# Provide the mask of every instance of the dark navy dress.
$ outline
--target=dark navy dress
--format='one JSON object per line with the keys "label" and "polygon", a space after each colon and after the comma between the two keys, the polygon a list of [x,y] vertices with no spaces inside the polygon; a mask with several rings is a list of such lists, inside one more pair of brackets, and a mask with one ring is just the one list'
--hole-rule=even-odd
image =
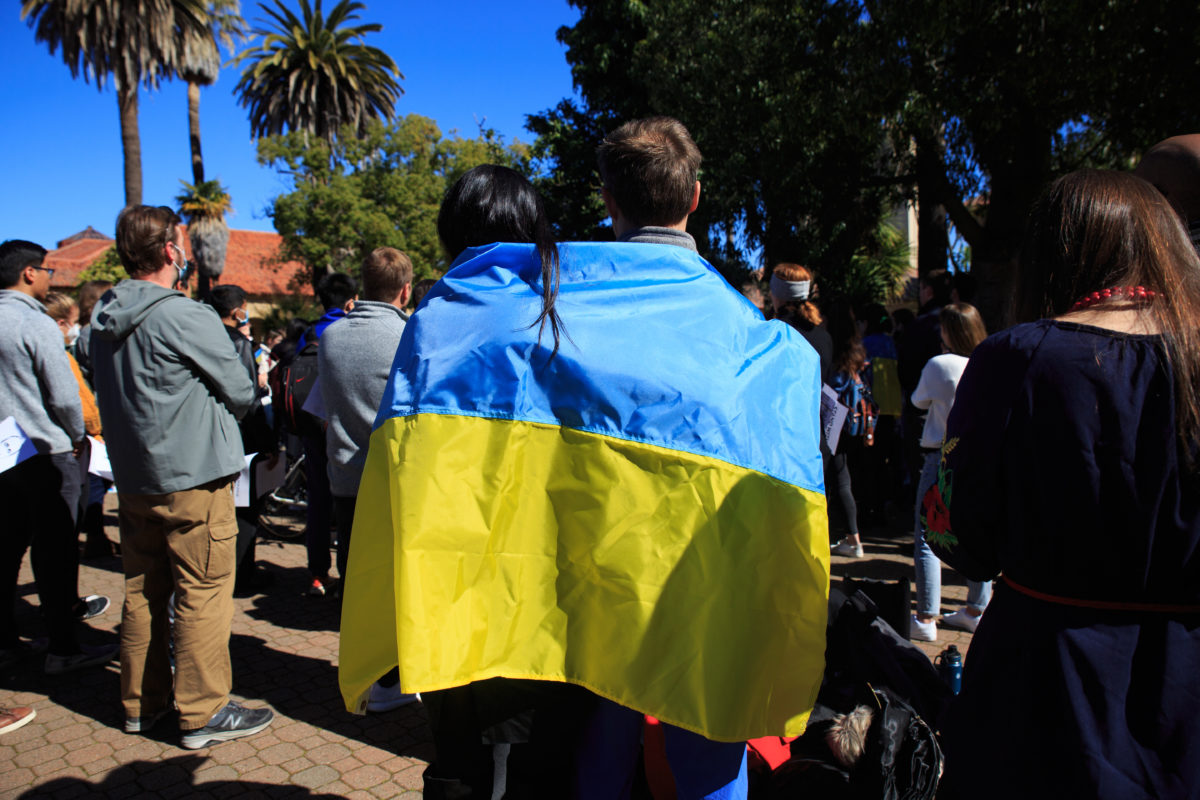
{"label": "dark navy dress", "polygon": [[1200,476],[1185,466],[1175,431],[1174,387],[1158,336],[1123,334],[1083,325],[1045,320],[1015,327],[989,338],[972,354],[950,415],[939,480],[923,505],[929,543],[947,563],[971,579],[984,581],[1003,574],[970,648],[962,689],[942,729],[948,768],[940,797],[1010,797],[1181,798],[1200,794]]}

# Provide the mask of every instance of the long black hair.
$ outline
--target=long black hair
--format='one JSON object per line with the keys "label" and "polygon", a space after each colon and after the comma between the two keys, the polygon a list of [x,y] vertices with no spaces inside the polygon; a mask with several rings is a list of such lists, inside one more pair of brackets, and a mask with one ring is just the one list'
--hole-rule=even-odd
{"label": "long black hair", "polygon": [[531,243],[535,245],[541,265],[542,289],[542,311],[530,326],[539,325],[539,340],[547,324],[551,327],[554,343],[552,358],[559,348],[562,323],[555,309],[559,285],[559,256],[541,197],[527,179],[512,169],[497,165],[482,165],[469,170],[447,191],[438,216],[438,231],[443,247],[452,259],[467,248],[498,242]]}

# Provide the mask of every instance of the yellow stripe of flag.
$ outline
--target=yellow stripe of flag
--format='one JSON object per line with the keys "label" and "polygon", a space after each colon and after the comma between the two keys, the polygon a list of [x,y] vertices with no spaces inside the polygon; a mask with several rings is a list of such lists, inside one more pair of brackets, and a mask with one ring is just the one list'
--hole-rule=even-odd
{"label": "yellow stripe of flag", "polygon": [[802,733],[820,684],[828,591],[829,551],[825,496],[717,459],[542,423],[420,413],[386,420],[373,434],[357,504],[343,611],[340,682],[348,708],[361,711],[370,684],[398,662],[405,691],[431,691],[496,676],[570,681],[624,705],[717,740],[736,741],[763,735]]}

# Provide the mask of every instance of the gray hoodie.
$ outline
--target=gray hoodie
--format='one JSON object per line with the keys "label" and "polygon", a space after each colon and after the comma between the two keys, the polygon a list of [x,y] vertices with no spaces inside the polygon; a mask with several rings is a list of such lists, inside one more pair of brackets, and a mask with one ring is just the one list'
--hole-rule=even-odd
{"label": "gray hoodie", "polygon": [[360,300],[346,317],[327,327],[321,337],[318,352],[319,387],[328,417],[326,436],[331,494],[336,497],[356,497],[366,458],[369,440],[408,315],[388,303]]}
{"label": "gray hoodie", "polygon": [[12,415],[41,454],[57,454],[71,452],[84,435],[79,385],[72,373],[61,329],[45,312],[44,306],[31,296],[15,290],[2,290],[0,294],[0,369],[4,376],[0,384],[0,420]]}
{"label": "gray hoodie", "polygon": [[237,422],[255,403],[256,389],[214,309],[146,280],[124,280],[103,296],[93,312],[90,348],[96,393],[115,481],[120,492],[135,494],[163,494],[197,487],[212,480],[238,474],[245,463]]}

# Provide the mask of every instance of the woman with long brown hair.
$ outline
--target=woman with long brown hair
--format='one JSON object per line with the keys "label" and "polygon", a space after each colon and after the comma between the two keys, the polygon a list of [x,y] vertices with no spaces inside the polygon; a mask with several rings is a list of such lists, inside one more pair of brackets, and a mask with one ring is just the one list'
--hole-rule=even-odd
{"label": "woman with long brown hair", "polygon": [[[922,470],[917,484],[914,541],[915,594],[917,610],[911,625],[912,638],[924,641],[937,641],[936,620],[940,614],[941,598],[941,564],[924,539],[922,523],[922,501],[927,491],[936,481],[947,419],[954,402],[958,383],[973,351],[986,337],[986,330],[978,310],[970,304],[956,302],[944,306],[938,313],[943,353],[930,359],[922,370],[919,382],[911,396],[912,406],[927,412],[919,443],[923,456]],[[991,596],[991,582],[969,581],[967,606],[942,619],[943,623],[973,631]]]}
{"label": "woman with long brown hair", "polygon": [[1191,797],[1200,789],[1200,547],[1200,262],[1172,209],[1151,185],[1129,174],[1085,170],[1058,179],[1035,206],[1021,256],[1016,301],[1020,323],[977,347],[958,387],[936,484],[925,498],[926,539],[946,562],[976,581],[1002,576],[970,648],[962,689],[943,726],[947,771],[940,797]]}

